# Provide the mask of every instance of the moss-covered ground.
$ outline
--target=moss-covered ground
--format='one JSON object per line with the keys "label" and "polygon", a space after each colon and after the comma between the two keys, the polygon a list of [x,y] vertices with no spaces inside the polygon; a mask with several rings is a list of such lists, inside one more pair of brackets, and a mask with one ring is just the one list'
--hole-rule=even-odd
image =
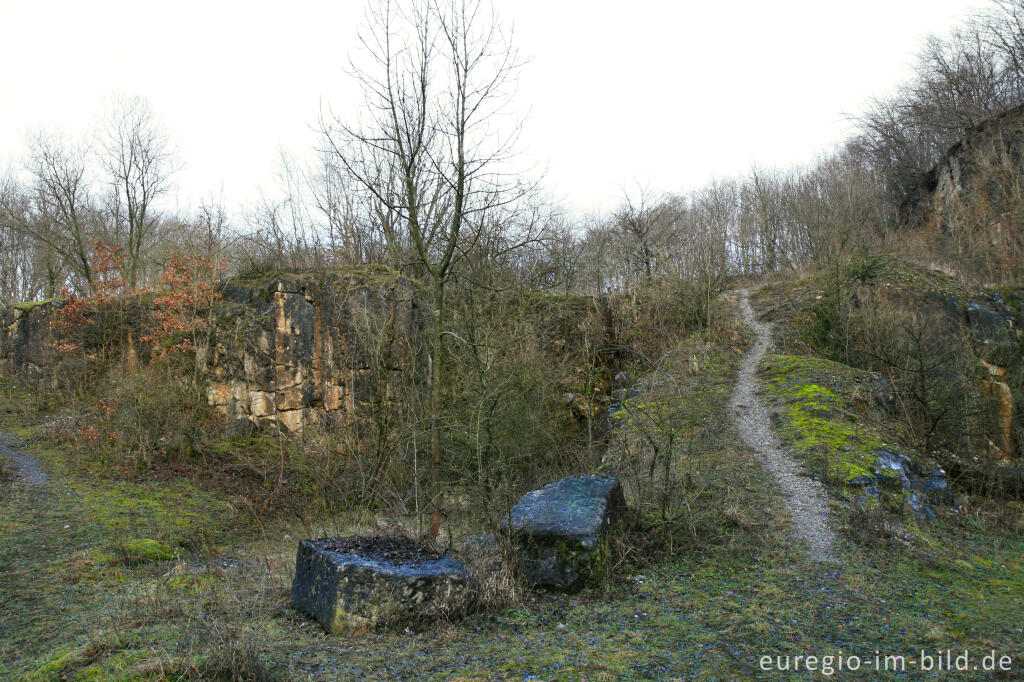
{"label": "moss-covered ground", "polygon": [[[911,666],[921,650],[970,650],[975,665],[990,651],[1012,657],[1012,670],[995,677],[1019,680],[1024,670],[1024,527],[1019,506],[993,513],[982,503],[958,510],[944,508],[933,523],[876,511],[846,510],[842,565],[810,565],[787,539],[785,510],[754,457],[738,444],[725,409],[739,356],[747,344],[742,334],[723,330],[716,335],[684,340],[675,361],[663,365],[671,380],[647,379],[682,402],[673,415],[703,414],[697,429],[683,423],[676,446],[692,516],[705,525],[682,539],[669,555],[625,556],[609,583],[574,594],[529,593],[516,605],[449,623],[435,623],[358,638],[330,636],[287,605],[295,542],[304,532],[286,519],[256,520],[228,494],[196,482],[83,471],[79,453],[57,449],[46,437],[48,416],[26,412],[24,400],[9,392],[0,412],[0,430],[18,434],[50,475],[47,484],[34,489],[0,482],[0,679],[511,679],[814,679],[822,674],[766,673],[758,667],[763,655],[857,655],[866,662],[858,675],[835,674],[840,679],[942,679]],[[836,466],[855,469],[864,444],[899,437],[858,423],[861,378],[817,361],[774,356],[765,367],[766,387],[797,407],[796,428],[783,434],[787,442],[810,453],[849,446],[849,455]],[[908,669],[899,675],[870,668],[876,653],[907,655]],[[954,679],[991,679],[993,674],[973,669]],[[638,424],[676,424],[669,417],[646,421],[637,413]],[[660,404],[657,395],[646,395],[636,406]],[[865,527],[881,531],[866,538]]]}
{"label": "moss-covered ground", "polygon": [[889,446],[882,438],[887,429],[876,403],[876,396],[881,387],[877,378],[869,373],[820,358],[789,355],[768,355],[763,362],[760,371],[761,387],[767,398],[777,407],[775,427],[792,451],[818,477],[832,484],[846,484],[860,476],[875,477],[877,453]]}

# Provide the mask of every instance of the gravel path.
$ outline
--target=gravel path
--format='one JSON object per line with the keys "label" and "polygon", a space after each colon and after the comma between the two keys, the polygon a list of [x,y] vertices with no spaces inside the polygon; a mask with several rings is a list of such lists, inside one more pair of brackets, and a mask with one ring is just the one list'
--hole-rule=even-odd
{"label": "gravel path", "polygon": [[0,456],[4,457],[9,460],[14,470],[17,482],[30,486],[38,486],[47,482],[47,476],[40,466],[37,460],[19,449],[22,445],[20,441],[12,436],[0,432]]}
{"label": "gravel path", "polygon": [[766,407],[757,393],[756,372],[771,343],[771,326],[757,321],[749,302],[749,292],[741,289],[738,293],[741,314],[757,335],[756,343],[743,359],[739,376],[730,404],[738,428],[745,443],[761,457],[784,494],[793,520],[792,534],[806,546],[809,558],[814,561],[835,562],[836,538],[829,524],[826,504],[827,496],[823,484],[805,475],[798,464],[785,452],[771,425]]}

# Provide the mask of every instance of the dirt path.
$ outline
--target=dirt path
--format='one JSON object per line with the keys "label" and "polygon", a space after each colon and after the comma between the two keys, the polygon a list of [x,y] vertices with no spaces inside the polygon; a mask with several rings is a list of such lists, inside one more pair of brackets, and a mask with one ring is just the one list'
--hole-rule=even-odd
{"label": "dirt path", "polygon": [[30,486],[38,486],[47,482],[47,476],[36,459],[19,449],[21,445],[20,441],[12,436],[0,432],[0,456],[9,460],[14,470],[17,482]]}
{"label": "dirt path", "polygon": [[835,562],[836,538],[829,524],[826,504],[827,496],[823,484],[805,475],[798,464],[785,452],[770,422],[767,409],[755,390],[757,369],[771,342],[771,326],[757,320],[749,302],[749,291],[738,291],[741,314],[757,335],[757,341],[744,358],[730,405],[737,426],[745,443],[760,456],[783,492],[792,517],[792,534],[806,546],[809,558],[814,561]]}

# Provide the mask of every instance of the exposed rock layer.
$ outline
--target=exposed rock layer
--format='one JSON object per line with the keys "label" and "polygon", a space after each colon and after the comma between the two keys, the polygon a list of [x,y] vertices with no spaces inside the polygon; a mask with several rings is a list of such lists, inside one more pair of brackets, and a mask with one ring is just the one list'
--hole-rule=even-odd
{"label": "exposed rock layer", "polygon": [[372,403],[385,404],[400,387],[414,381],[425,373],[424,316],[411,281],[382,270],[373,278],[329,272],[288,275],[250,282],[237,281],[224,286],[210,358],[211,371],[207,399],[233,420],[276,421],[292,431],[314,421],[344,419],[370,407]]}
{"label": "exposed rock layer", "polygon": [[[426,342],[423,332],[429,312],[419,304],[413,282],[379,266],[357,270],[325,270],[274,274],[233,280],[223,285],[213,311],[213,331],[208,348],[200,350],[208,370],[207,400],[234,422],[243,424],[275,422],[293,431],[315,422],[344,421],[374,406],[384,408],[402,388],[420,381],[427,371]],[[0,369],[56,379],[60,368],[83,354],[60,354],[54,322],[62,301],[10,306],[0,312]],[[127,333],[116,336],[139,338],[153,315],[141,296],[125,300]]]}

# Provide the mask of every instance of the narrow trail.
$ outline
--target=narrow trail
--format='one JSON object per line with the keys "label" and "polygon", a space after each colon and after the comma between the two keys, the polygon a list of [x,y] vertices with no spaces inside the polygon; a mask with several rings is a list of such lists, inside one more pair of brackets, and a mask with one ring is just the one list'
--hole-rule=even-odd
{"label": "narrow trail", "polygon": [[756,333],[757,341],[743,359],[737,383],[729,405],[744,442],[763,460],[785,497],[792,519],[792,535],[806,546],[808,556],[812,561],[837,562],[835,550],[838,542],[828,522],[827,495],[823,485],[802,472],[801,468],[785,451],[771,425],[767,409],[757,393],[756,372],[771,343],[771,325],[758,321],[750,305],[748,291],[741,289],[738,293],[740,310],[744,320]]}
{"label": "narrow trail", "polygon": [[35,458],[20,450],[21,445],[20,441],[12,436],[0,432],[0,456],[9,460],[14,471],[17,482],[28,486],[37,486],[45,484],[48,477]]}

